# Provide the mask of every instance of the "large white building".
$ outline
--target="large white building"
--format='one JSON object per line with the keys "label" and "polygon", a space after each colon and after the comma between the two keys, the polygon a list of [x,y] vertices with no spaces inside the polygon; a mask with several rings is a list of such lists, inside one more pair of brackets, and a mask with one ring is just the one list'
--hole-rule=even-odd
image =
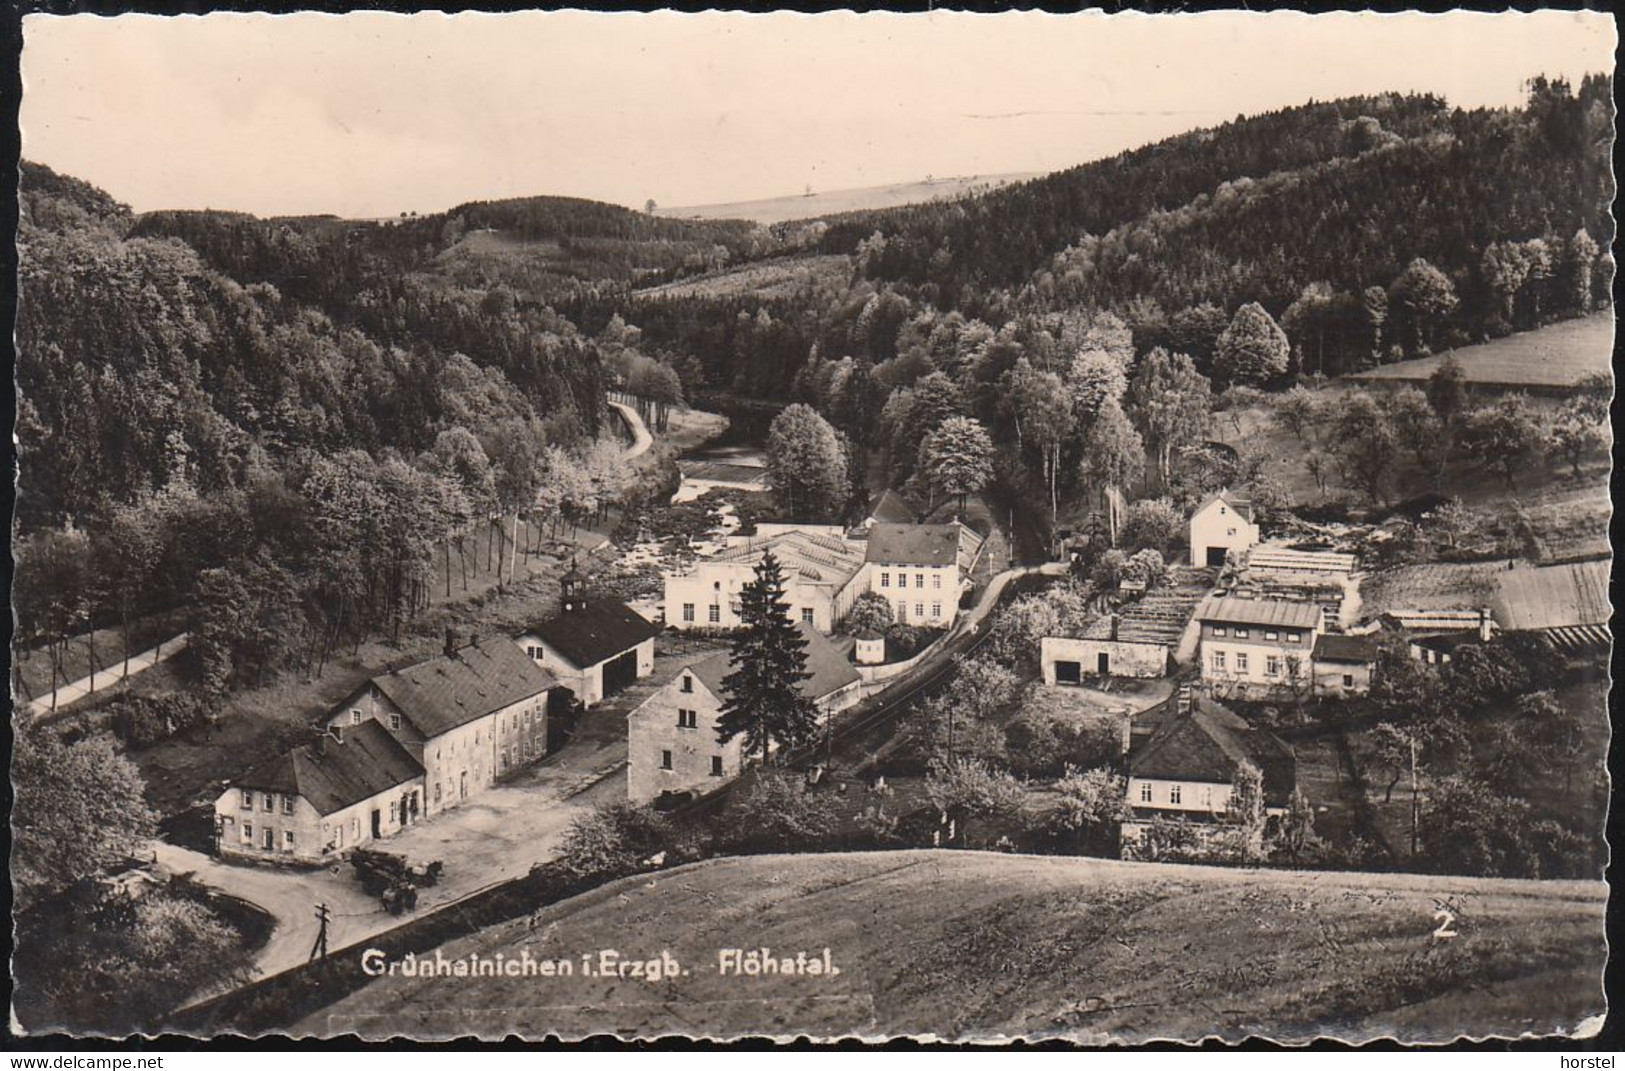
{"label": "large white building", "polygon": [[971,573],[984,545],[983,539],[962,523],[915,525],[876,522],[869,527],[865,557],[868,571],[868,589],[892,602],[894,617],[900,623],[937,628],[949,628],[957,615],[961,592],[969,586]]}
{"label": "large white building", "polygon": [[[664,796],[699,795],[739,775],[745,764],[742,737],[736,736],[725,744],[718,741],[716,730],[725,694],[723,681],[731,672],[730,655],[724,652],[687,666],[628,715],[628,797],[635,802],[648,802]],[[860,676],[850,662],[809,623],[798,624],[807,642],[807,670],[812,675],[799,686],[803,694],[813,700],[826,718],[856,703],[860,696]]]}
{"label": "large white building", "polygon": [[[379,723],[424,767],[422,813],[429,816],[461,804],[546,753],[548,696],[556,682],[553,676],[528,659],[505,638],[495,637],[459,646],[448,636],[443,655],[381,674],[362,685],[328,715],[325,725],[340,740],[370,720]],[[416,818],[420,808],[417,800],[408,800],[406,821]]]}
{"label": "large white building", "polygon": [[666,624],[677,629],[731,629],[740,627],[740,593],[755,577],[755,569],[769,551],[779,561],[785,578],[785,597],[792,620],[806,622],[822,633],[831,633],[865,588],[864,543],[827,530],[801,530],[773,525],[768,535],[741,543],[712,558],[699,561],[686,573],[666,576],[664,600]]}

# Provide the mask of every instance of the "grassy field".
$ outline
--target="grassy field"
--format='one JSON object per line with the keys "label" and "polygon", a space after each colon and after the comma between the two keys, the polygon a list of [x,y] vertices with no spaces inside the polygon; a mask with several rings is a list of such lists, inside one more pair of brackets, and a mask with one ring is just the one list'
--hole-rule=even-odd
{"label": "grassy field", "polygon": [[686,219],[741,219],[770,224],[866,210],[881,209],[942,199],[947,200],[1035,177],[1036,171],[995,175],[955,177],[870,187],[818,192],[748,201],[657,209],[656,215]]}
{"label": "grassy field", "polygon": [[[477,954],[565,959],[573,965],[571,977],[384,978],[293,1027],[290,1034],[443,1037],[463,1035],[580,1038],[590,1034],[811,1037],[929,1035],[950,1039],[1059,1036],[1089,1042],[1263,1035],[1289,1042],[1330,1034],[1351,1040],[1389,1036],[1411,1041],[1571,1031],[1602,1011],[1604,884],[1226,869],[943,850],[716,860],[626,880],[442,947],[446,960]],[[733,976],[719,972],[719,949],[767,947],[777,956],[829,954],[838,974]],[[608,948],[645,961],[668,951],[683,971],[664,980],[583,975],[580,962]],[[1455,938],[1435,940],[1438,905],[1453,903]]]}
{"label": "grassy field", "polygon": [[1612,358],[1614,329],[1612,313],[1598,313],[1588,317],[1563,322],[1425,358],[1394,363],[1349,377],[1354,380],[1422,382],[1432,375],[1447,355],[1453,355],[1460,363],[1470,384],[1492,387],[1523,388],[1559,388],[1571,386],[1588,374],[1609,370]]}
{"label": "grassy field", "polygon": [[843,254],[788,257],[750,264],[716,273],[639,290],[637,296],[645,299],[678,298],[723,299],[749,294],[766,299],[791,296],[807,284],[822,278],[845,279],[851,275],[853,260]]}

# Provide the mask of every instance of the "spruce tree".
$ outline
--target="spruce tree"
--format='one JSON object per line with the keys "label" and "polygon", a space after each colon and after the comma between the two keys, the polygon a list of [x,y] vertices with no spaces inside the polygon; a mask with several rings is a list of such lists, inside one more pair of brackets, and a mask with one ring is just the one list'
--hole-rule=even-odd
{"label": "spruce tree", "polygon": [[816,728],[818,710],[798,686],[812,675],[806,669],[806,639],[788,615],[789,607],[784,600],[784,578],[780,564],[770,551],[755,568],[755,579],[740,589],[741,631],[733,642],[730,662],[733,671],[723,680],[724,699],[717,728],[718,741],[723,744],[743,733],[746,751],[760,751],[765,764],[771,743],[790,746],[810,739]]}

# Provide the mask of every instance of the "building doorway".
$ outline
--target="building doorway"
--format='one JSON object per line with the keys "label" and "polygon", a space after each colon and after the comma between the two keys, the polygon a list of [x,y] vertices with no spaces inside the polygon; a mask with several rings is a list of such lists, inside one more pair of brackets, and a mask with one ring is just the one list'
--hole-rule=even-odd
{"label": "building doorway", "polygon": [[382,835],[381,824],[381,811],[377,809],[371,810],[371,834],[373,839],[380,839]]}
{"label": "building doorway", "polygon": [[1108,652],[1103,651],[1098,653],[1097,662],[1097,671],[1099,675],[1106,676],[1110,674],[1110,657]]}

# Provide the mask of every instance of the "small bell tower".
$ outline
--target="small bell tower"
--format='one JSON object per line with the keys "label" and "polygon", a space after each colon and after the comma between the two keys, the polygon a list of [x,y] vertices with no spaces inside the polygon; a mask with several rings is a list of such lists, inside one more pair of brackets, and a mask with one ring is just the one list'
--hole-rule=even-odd
{"label": "small bell tower", "polygon": [[561,577],[561,607],[563,612],[568,613],[580,610],[585,604],[585,590],[586,576],[579,571],[574,557],[572,557],[571,568]]}

